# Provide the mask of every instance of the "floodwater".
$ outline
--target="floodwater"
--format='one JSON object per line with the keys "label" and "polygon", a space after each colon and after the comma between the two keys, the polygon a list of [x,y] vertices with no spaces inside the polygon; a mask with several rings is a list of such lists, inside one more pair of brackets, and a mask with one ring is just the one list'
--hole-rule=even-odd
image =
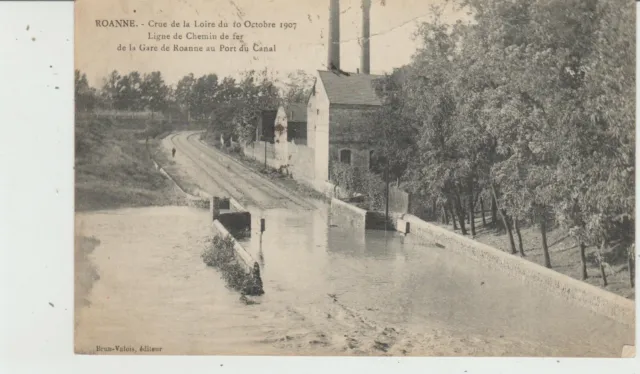
{"label": "floodwater", "polygon": [[[242,301],[239,294],[226,288],[217,271],[204,265],[200,255],[213,231],[207,210],[182,207],[160,207],[108,211],[78,214],[79,235],[96,237],[100,243],[89,256],[100,277],[93,286],[88,297],[90,304],[79,311],[75,351],[91,353],[99,346],[161,347],[164,354],[325,355],[515,356],[619,356],[623,344],[633,344],[634,333],[632,329],[568,303],[552,295],[537,291],[520,281],[486,269],[479,263],[441,248],[419,244],[410,236],[371,230],[364,235],[330,225],[326,209],[308,210],[275,209],[262,211],[251,208],[253,233],[246,247],[261,264],[265,295],[253,298],[249,306]],[[266,228],[260,246],[259,219],[265,218]]]}

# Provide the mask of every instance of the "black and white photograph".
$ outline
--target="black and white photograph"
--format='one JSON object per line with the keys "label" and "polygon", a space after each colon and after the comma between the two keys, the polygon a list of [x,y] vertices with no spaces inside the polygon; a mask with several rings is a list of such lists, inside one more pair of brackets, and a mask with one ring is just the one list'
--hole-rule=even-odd
{"label": "black and white photograph", "polygon": [[424,357],[635,357],[636,6],[629,0],[135,0],[75,0],[74,247],[74,353],[81,355],[403,356]]}

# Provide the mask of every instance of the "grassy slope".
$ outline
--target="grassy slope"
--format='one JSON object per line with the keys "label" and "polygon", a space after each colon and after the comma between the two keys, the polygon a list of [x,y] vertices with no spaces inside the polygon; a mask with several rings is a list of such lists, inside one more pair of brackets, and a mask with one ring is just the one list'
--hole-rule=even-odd
{"label": "grassy slope", "polygon": [[[604,288],[609,291],[631,299],[635,299],[635,291],[630,286],[628,269],[622,246],[614,246],[609,252],[604,255],[610,266],[606,271],[608,286],[602,287],[602,278],[595,260],[595,248],[591,247],[586,249],[588,278],[586,282],[595,286]],[[547,232],[547,240],[549,248],[552,269],[576,279],[581,280],[581,268],[579,248],[573,239],[564,231],[557,229]],[[489,227],[483,227],[481,217],[479,213],[475,220],[477,236],[473,239],[504,251],[510,251],[510,246],[507,234],[503,232],[498,233],[490,227],[491,216],[487,211],[486,218]],[[537,226],[521,228],[525,258],[544,267],[544,259],[540,232]],[[445,225],[440,223],[430,222],[453,232],[453,225]],[[514,230],[514,238],[517,249],[518,239]],[[469,234],[470,230],[468,223],[466,227]],[[456,232],[460,233],[459,227]]]}
{"label": "grassy slope", "polygon": [[76,182],[75,186],[76,194],[75,199],[77,211],[158,205],[166,205],[175,202],[177,198],[173,187],[155,168],[145,148],[144,140],[139,140],[135,131],[120,129],[115,128],[109,121],[95,121],[89,122],[79,121],[76,126],[76,156],[75,170]]}
{"label": "grassy slope", "polygon": [[151,152],[155,161],[165,170],[184,191],[192,195],[197,195],[197,191],[200,190],[199,186],[193,182],[188,173],[177,164],[171,156],[170,151],[162,144],[163,140],[155,140],[150,141],[151,147]]}

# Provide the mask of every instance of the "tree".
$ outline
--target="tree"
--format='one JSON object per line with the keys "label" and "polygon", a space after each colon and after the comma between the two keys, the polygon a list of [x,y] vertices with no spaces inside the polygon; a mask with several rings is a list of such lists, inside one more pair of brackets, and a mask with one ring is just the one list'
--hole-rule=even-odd
{"label": "tree", "polygon": [[215,74],[210,74],[199,77],[193,85],[192,94],[190,98],[192,105],[192,113],[194,117],[201,120],[209,118],[215,107],[215,101],[218,88],[218,76]]}
{"label": "tree", "polygon": [[103,83],[102,87],[100,91],[100,102],[102,106],[106,109],[114,109],[117,93],[118,91],[117,86],[122,76],[114,69],[107,77],[103,79]]}
{"label": "tree", "polygon": [[283,104],[296,103],[306,103],[309,97],[311,88],[312,88],[314,78],[310,75],[302,70],[297,71],[289,74],[284,88],[282,89],[280,94]]}
{"label": "tree", "polygon": [[140,88],[142,105],[152,112],[152,117],[154,112],[161,112],[167,108],[168,100],[169,88],[165,83],[160,72],[156,71],[149,74],[145,74],[142,82]]}
{"label": "tree", "polygon": [[[406,68],[408,79],[401,85],[399,103],[411,116],[411,122],[418,127],[416,162],[410,162],[405,173],[413,182],[414,189],[430,196],[457,220],[462,232],[466,231],[463,216],[468,215],[472,224],[477,197],[491,198],[494,221],[499,212],[508,235],[512,253],[517,253],[512,228],[518,236],[518,251],[524,255],[520,233],[521,224],[538,224],[547,268],[552,266],[546,237],[549,225],[555,220],[574,235],[580,246],[584,272],[586,278],[586,247],[595,245],[604,256],[608,244],[622,238],[631,243],[630,226],[634,219],[634,131],[633,122],[634,62],[633,11],[608,0],[535,0],[530,2],[506,0],[456,0],[474,16],[472,22],[444,25],[437,15],[420,27],[417,34],[422,45]],[[404,151],[403,145],[392,145],[394,153]],[[384,120],[390,122],[399,116],[394,113]]]}
{"label": "tree", "polygon": [[139,72],[134,71],[122,77],[115,83],[114,108],[120,110],[139,111],[144,109],[145,104],[142,97],[142,79]]}
{"label": "tree", "polygon": [[185,113],[188,121],[190,120],[195,107],[194,102],[194,88],[196,81],[192,72],[179,80],[176,86],[174,94],[175,96],[175,100],[177,104],[183,113]]}
{"label": "tree", "polygon": [[89,111],[93,110],[96,104],[97,99],[95,90],[90,87],[87,79],[86,74],[82,73],[76,69],[75,72],[75,105],[76,111]]}
{"label": "tree", "polygon": [[414,181],[411,185],[413,192],[440,201],[445,209],[450,211],[450,215],[456,228],[456,216],[463,234],[466,234],[461,201],[461,189],[462,185],[457,177],[464,170],[458,169],[457,159],[458,147],[454,133],[456,126],[454,122],[456,105],[453,82],[456,71],[452,70],[451,58],[459,39],[457,34],[451,34],[448,26],[441,23],[437,12],[432,21],[421,26],[418,32],[423,44],[414,57],[411,64],[405,69],[405,76],[402,99],[403,113],[412,113],[407,115],[416,126],[416,159],[410,167],[409,174]]}

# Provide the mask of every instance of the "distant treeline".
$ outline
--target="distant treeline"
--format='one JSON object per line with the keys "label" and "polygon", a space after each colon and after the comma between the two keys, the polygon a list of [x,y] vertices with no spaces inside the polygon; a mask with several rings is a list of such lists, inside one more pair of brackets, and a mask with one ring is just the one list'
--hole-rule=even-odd
{"label": "distant treeline", "polygon": [[217,74],[209,74],[196,78],[193,74],[189,74],[180,79],[176,85],[167,85],[160,71],[144,74],[135,71],[124,74],[114,71],[104,78],[101,88],[90,87],[86,74],[76,70],[75,74],[76,102],[76,111],[80,113],[87,112],[136,112],[147,111],[153,114],[162,114],[164,118],[179,118],[206,124],[213,130],[238,139],[248,139],[253,133],[252,128],[261,110],[273,110],[283,103],[304,101],[309,88],[310,76],[301,71],[290,74],[284,86],[276,84],[276,79],[266,71],[247,71],[237,80],[231,77],[220,78]]}

